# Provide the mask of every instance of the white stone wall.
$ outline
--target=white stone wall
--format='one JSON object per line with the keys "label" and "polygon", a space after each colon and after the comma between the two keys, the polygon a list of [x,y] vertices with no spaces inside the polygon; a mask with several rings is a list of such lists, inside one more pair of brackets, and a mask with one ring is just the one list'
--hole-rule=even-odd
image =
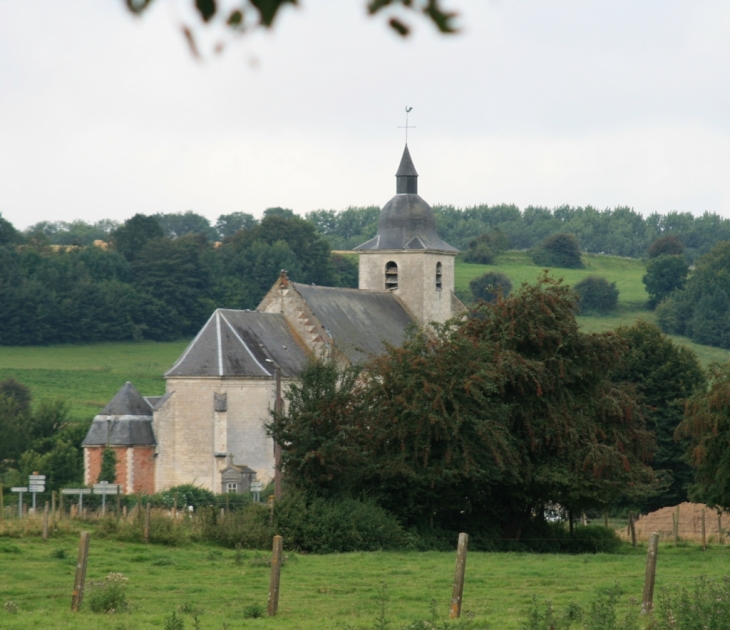
{"label": "white stone wall", "polygon": [[[226,467],[225,457],[214,457],[223,445],[221,416],[225,416],[225,444],[227,452],[234,454],[234,463],[246,465],[257,471],[257,479],[267,482],[273,477],[274,460],[272,440],[266,436],[264,425],[270,418],[269,410],[273,409],[275,397],[275,379],[168,378],[167,390],[174,393],[154,415],[153,425],[157,442],[156,491],[190,482],[216,492],[221,492],[220,470]],[[214,393],[227,393],[227,412],[214,412]]]}
{"label": "white stone wall", "polygon": [[[359,289],[385,291],[385,265],[392,260],[398,265],[398,288],[392,291],[406,306],[420,324],[425,325],[431,322],[444,322],[453,315],[451,294],[454,290],[454,266],[455,254],[432,252],[402,250],[359,252]],[[441,289],[436,289],[436,269],[438,261],[442,264]]]}

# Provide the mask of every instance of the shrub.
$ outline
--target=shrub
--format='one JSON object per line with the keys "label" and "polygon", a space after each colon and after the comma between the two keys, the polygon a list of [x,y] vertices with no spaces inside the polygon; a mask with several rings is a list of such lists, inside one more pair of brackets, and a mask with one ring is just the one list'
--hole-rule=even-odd
{"label": "shrub", "polygon": [[469,285],[472,293],[476,299],[481,299],[487,302],[491,302],[496,300],[497,296],[501,293],[502,297],[506,297],[512,290],[512,284],[508,277],[503,273],[499,272],[488,272],[471,280]]}
{"label": "shrub", "polygon": [[120,573],[109,573],[103,581],[94,582],[90,582],[88,586],[89,590],[87,597],[87,602],[91,611],[95,613],[108,613],[122,612],[128,610],[129,605],[126,599],[125,590],[127,579]]}
{"label": "shrub", "polygon": [[482,242],[478,242],[464,254],[463,259],[466,263],[482,264],[486,265],[494,263],[494,254],[488,243]]}
{"label": "shrub", "polygon": [[619,292],[616,286],[615,282],[608,282],[605,278],[594,276],[588,276],[573,286],[579,297],[580,312],[584,314],[594,312],[602,314],[606,314],[616,309],[618,305],[618,300]]}
{"label": "shrub", "polygon": [[558,233],[547,237],[535,248],[531,252],[531,258],[536,265],[547,267],[574,268],[583,268],[580,246],[575,236],[571,234]]}
{"label": "shrub", "polygon": [[689,271],[689,266],[684,256],[670,255],[661,255],[650,260],[647,265],[647,269],[642,279],[650,298],[649,303],[650,308],[655,308],[659,303],[673,292],[684,287]]}
{"label": "shrub", "polygon": [[678,235],[667,235],[659,238],[652,242],[647,251],[649,258],[656,258],[662,255],[677,256],[683,256],[685,251],[685,247]]}
{"label": "shrub", "polygon": [[196,510],[205,506],[212,506],[216,505],[216,495],[209,490],[190,484],[185,484],[168,489],[152,498],[153,504],[170,509],[174,504],[176,498],[177,500],[177,508],[180,509],[186,506],[193,506]]}
{"label": "shrub", "polygon": [[307,499],[302,493],[290,492],[277,504],[275,514],[277,530],[288,542],[289,546],[302,551],[321,553],[361,551],[375,551],[383,549],[402,549],[407,547],[408,538],[394,516],[382,508],[371,502],[364,502],[347,498],[336,500],[326,500],[321,498]]}
{"label": "shrub", "polygon": [[730,577],[725,576],[721,581],[700,577],[695,582],[694,590],[690,591],[684,587],[675,586],[660,593],[658,597],[658,604],[655,610],[656,630],[683,630],[718,629],[727,628],[730,617]]}
{"label": "shrub", "polygon": [[247,619],[262,618],[265,612],[264,608],[260,603],[255,603],[247,606],[243,609],[243,617]]}
{"label": "shrub", "polygon": [[464,262],[479,264],[493,264],[495,254],[507,250],[510,245],[509,237],[499,228],[496,228],[490,232],[483,233],[469,243],[468,248],[463,257]]}

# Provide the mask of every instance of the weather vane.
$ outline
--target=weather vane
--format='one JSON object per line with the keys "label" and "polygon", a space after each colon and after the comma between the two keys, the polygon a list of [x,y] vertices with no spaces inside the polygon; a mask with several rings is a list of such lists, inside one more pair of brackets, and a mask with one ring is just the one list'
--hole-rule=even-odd
{"label": "weather vane", "polygon": [[409,128],[408,121],[408,116],[411,111],[414,108],[406,106],[405,108],[406,116],[406,125],[404,126],[400,126],[397,128],[404,128],[405,130],[405,142],[407,146],[408,134],[408,129],[411,128],[417,128],[414,126],[410,126]]}

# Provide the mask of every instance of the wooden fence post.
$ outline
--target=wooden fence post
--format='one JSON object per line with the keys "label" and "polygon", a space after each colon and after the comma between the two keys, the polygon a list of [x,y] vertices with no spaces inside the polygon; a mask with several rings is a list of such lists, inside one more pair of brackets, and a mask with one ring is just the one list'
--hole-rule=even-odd
{"label": "wooden fence post", "polygon": [[647,557],[645,577],[642,605],[642,613],[647,614],[652,611],[657,558],[659,534],[655,532],[650,535]]}
{"label": "wooden fence post", "polygon": [[88,532],[81,532],[76,571],[71,608],[72,612],[78,612],[82,604],[87,566],[90,536]]}
{"label": "wooden fence post", "polygon": [[144,528],[144,542],[149,544],[150,534],[150,514],[151,506],[149,502],[145,505]]}
{"label": "wooden fence post", "polygon": [[719,544],[724,545],[724,537],[722,527],[722,512],[718,510],[717,518],[718,516],[718,524],[719,540]]}
{"label": "wooden fence post", "polygon": [[676,545],[679,541],[680,518],[680,506],[678,505],[676,509],[676,517],[674,533],[674,539]]}
{"label": "wooden fence post", "polygon": [[3,486],[0,482],[0,524],[4,524],[5,521],[4,508]]}
{"label": "wooden fence post", "polygon": [[706,551],[706,527],[705,510],[703,507],[701,514],[701,527],[702,543],[702,547],[703,551]]}
{"label": "wooden fence post", "polygon": [[48,536],[48,531],[49,509],[49,502],[46,500],[45,505],[43,523],[43,528],[42,532],[43,540],[47,540]]}
{"label": "wooden fence post", "polygon": [[637,544],[636,534],[634,520],[633,516],[633,512],[629,511],[629,528],[631,536],[633,548],[636,548]]}
{"label": "wooden fence post", "polygon": [[460,617],[463,593],[468,540],[468,534],[464,533],[460,533],[458,539],[457,555],[450,611],[450,618],[455,619]]}
{"label": "wooden fence post", "polygon": [[268,616],[275,616],[278,609],[278,604],[280,584],[280,578],[283,543],[282,536],[276,535],[273,540],[273,544],[271,564],[271,571],[269,591],[268,602]]}

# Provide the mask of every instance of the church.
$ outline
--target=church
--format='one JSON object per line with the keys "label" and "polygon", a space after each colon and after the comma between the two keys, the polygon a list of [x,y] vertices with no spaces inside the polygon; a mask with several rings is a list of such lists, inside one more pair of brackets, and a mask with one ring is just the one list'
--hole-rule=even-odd
{"label": "church", "polygon": [[217,493],[246,491],[253,478],[268,484],[274,473],[274,445],[263,427],[281,391],[296,380],[311,356],[328,357],[341,363],[357,364],[383,352],[386,345],[399,346],[409,326],[427,327],[431,322],[443,322],[466,309],[454,293],[454,263],[457,250],[439,238],[432,209],[418,194],[418,175],[406,144],[396,176],[396,194],[380,211],[377,236],[354,249],[359,256],[359,289],[349,289],[300,284],[292,281],[283,270],[254,312],[218,308],[165,375],[166,393],[160,397],[145,397],[127,382],[95,419],[82,444],[84,452],[84,480],[87,485],[97,482],[104,448],[114,449],[117,458],[116,481],[127,493],[152,493],[183,484],[195,484]]}

